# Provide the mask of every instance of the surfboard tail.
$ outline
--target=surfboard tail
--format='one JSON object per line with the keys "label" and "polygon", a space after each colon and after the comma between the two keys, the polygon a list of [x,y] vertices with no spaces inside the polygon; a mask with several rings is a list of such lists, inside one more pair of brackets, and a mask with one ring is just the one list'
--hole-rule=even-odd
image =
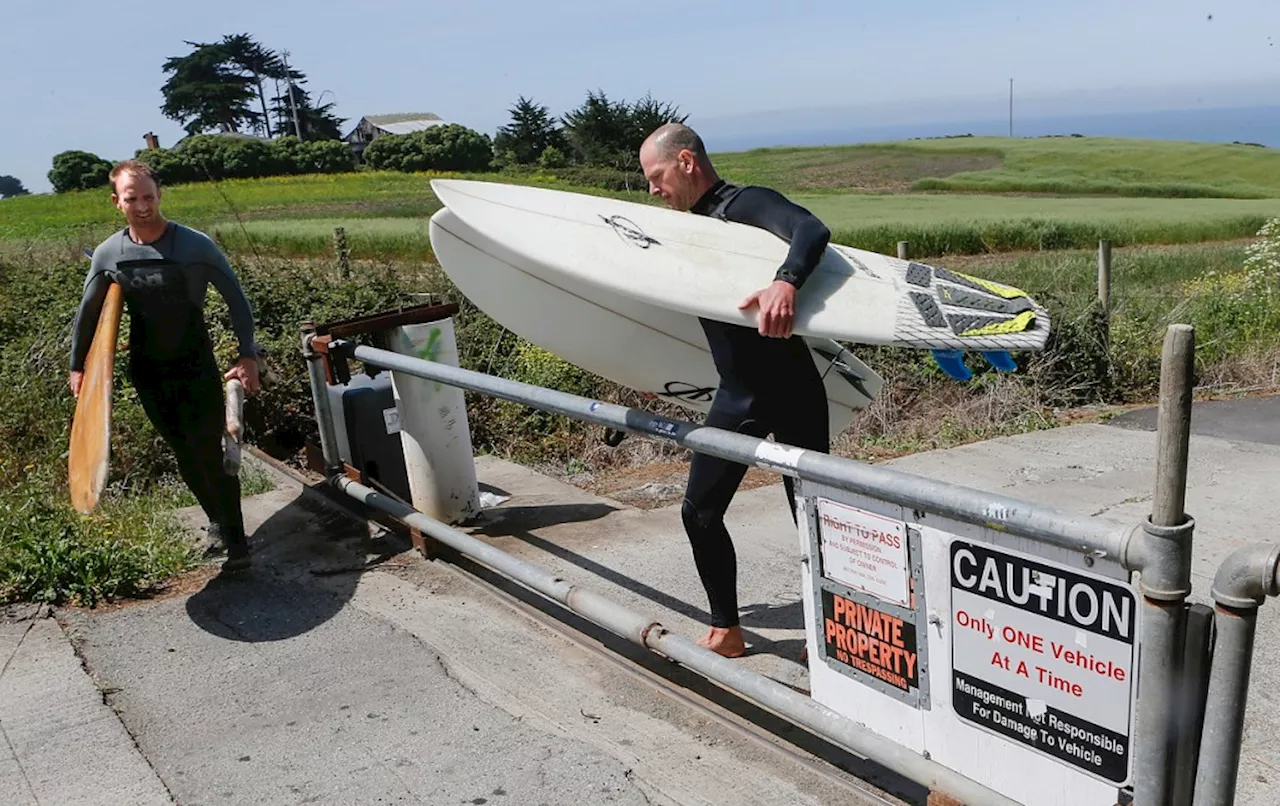
{"label": "surfboard tail", "polygon": [[86,361],[84,376],[72,424],[68,461],[68,475],[71,501],[76,510],[83,514],[90,514],[95,508],[108,479],[112,409],[113,381],[116,346],[123,305],[122,289],[113,282],[109,287]]}
{"label": "surfboard tail", "polygon": [[227,381],[225,388],[225,421],[223,467],[225,473],[233,476],[238,475],[241,463],[243,435],[243,410],[245,394],[243,385],[237,378]]}

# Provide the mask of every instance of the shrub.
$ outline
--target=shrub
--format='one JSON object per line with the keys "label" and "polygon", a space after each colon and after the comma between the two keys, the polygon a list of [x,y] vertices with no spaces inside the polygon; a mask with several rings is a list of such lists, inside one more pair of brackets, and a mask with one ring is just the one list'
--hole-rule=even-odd
{"label": "shrub", "polygon": [[636,171],[629,171],[606,167],[576,165],[553,169],[554,175],[563,182],[615,191],[629,191],[644,190],[649,186],[642,172]]}
{"label": "shrub", "polygon": [[364,151],[364,162],[376,170],[393,170],[406,172],[429,171],[450,171],[467,172],[488,170],[493,157],[492,144],[488,136],[458,124],[451,123],[433,126],[427,129],[404,135],[385,135],[374,140]]}
{"label": "shrub", "polygon": [[47,176],[54,189],[58,193],[76,190],[88,190],[102,187],[108,184],[108,177],[112,166],[110,162],[89,152],[74,150],[68,150],[55,155],[52,162],[52,167]]}
{"label": "shrub", "polygon": [[162,183],[167,185],[234,178],[249,178],[316,173],[340,173],[354,170],[354,160],[348,145],[340,140],[301,141],[293,135],[280,137],[269,141],[212,135],[201,135],[188,139],[174,149],[141,149],[134,157],[147,163],[158,173]]}
{"label": "shrub", "polygon": [[563,168],[567,163],[567,157],[562,151],[554,146],[547,146],[538,158],[537,163],[542,169],[554,169]]}

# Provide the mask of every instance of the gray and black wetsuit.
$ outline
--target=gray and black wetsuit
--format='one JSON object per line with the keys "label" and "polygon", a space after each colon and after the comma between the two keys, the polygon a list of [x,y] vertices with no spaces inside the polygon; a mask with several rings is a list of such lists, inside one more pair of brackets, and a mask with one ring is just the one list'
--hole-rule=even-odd
{"label": "gray and black wetsuit", "polygon": [[[763,336],[753,327],[700,319],[721,380],[705,424],[762,438],[771,433],[779,442],[822,452],[829,451],[829,415],[825,387],[803,338],[794,335],[784,339]],[[738,625],[735,550],[723,518],[748,467],[709,455],[694,454],[681,513],[691,544],[696,566],[709,600],[713,627],[728,627]],[[738,187],[720,180],[691,208],[691,212],[763,228],[790,244],[788,255],[773,279],[782,279],[800,288],[820,261],[831,236],[827,227],[811,213],[770,189],[752,186]],[[793,479],[783,477],[793,520],[795,516]]]}
{"label": "gray and black wetsuit", "polygon": [[232,269],[213,241],[201,232],[170,222],[162,236],[152,243],[138,244],[124,228],[101,243],[94,252],[72,334],[70,370],[82,371],[110,282],[120,283],[129,315],[129,375],[150,420],[174,452],[183,479],[227,544],[244,541],[239,479],[222,471],[222,436],[225,424],[223,384],[204,317],[207,289],[211,283],[227,302],[241,357],[257,355],[251,307]]}

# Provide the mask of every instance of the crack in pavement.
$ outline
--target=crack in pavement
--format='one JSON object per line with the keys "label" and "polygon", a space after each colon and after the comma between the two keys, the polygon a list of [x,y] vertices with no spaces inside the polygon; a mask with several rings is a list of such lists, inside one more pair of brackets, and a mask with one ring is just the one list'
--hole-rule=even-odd
{"label": "crack in pavement", "polygon": [[[0,720],[0,735],[3,735],[7,747],[27,788],[32,801],[39,806],[40,802],[14,745],[3,725],[4,721]],[[0,670],[0,680],[6,674],[24,643],[35,626],[35,621],[31,621],[26,627],[14,648]]]}
{"label": "crack in pavement", "polygon": [[82,644],[68,635],[67,640],[82,670],[100,694],[103,705],[107,707],[118,722],[140,757],[151,771],[173,804],[179,803],[172,790],[139,743],[138,738],[134,731],[123,718],[122,710],[112,700],[112,695],[121,692],[120,688],[104,686],[105,680],[92,667],[87,656],[84,654]]}
{"label": "crack in pavement", "polygon": [[634,790],[640,794],[646,804],[652,806],[653,802],[648,793],[646,792],[644,787],[640,785],[633,769],[628,767],[623,773],[624,777],[631,785]]}
{"label": "crack in pavement", "polygon": [[3,667],[0,670],[0,680],[7,672],[18,652],[21,648],[27,637],[35,626],[35,622],[33,621],[26,627],[10,655],[6,660]]}
{"label": "crack in pavement", "polygon": [[16,749],[11,741],[7,732],[4,728],[2,720],[0,722],[0,733],[3,737],[11,755],[26,786],[32,801],[39,806],[40,801],[28,776],[25,768],[18,756]]}
{"label": "crack in pavement", "polygon": [[1090,517],[1098,517],[1110,511],[1125,505],[1139,503],[1150,500],[1152,496],[1144,495],[1131,497],[1119,502],[1105,506],[1095,512],[1091,513]]}

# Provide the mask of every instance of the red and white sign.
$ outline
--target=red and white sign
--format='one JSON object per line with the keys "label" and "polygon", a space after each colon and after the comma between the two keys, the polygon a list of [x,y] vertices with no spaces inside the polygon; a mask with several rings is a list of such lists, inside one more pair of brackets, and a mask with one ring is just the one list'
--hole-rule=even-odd
{"label": "red and white sign", "polygon": [[818,526],[823,576],[852,588],[905,607],[910,607],[909,565],[906,529],[903,522],[819,497],[817,501]]}

